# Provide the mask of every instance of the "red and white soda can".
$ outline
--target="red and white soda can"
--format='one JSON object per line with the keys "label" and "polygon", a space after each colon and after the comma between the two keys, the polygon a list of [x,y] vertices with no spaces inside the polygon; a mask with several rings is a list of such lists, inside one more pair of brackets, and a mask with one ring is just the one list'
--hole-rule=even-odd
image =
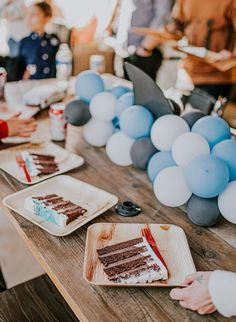
{"label": "red and white soda can", "polygon": [[66,136],[66,128],[67,124],[65,119],[64,116],[65,104],[63,103],[56,103],[51,105],[49,110],[50,124],[51,139],[55,141],[64,141]]}
{"label": "red and white soda can", "polygon": [[7,80],[7,73],[5,69],[6,68],[0,67],[0,99],[3,99],[4,97],[4,92],[5,84]]}

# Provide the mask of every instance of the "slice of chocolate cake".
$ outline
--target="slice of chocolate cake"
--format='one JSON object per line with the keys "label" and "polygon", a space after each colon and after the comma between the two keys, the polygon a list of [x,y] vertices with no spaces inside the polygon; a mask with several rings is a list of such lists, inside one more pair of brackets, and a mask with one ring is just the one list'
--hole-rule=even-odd
{"label": "slice of chocolate cake", "polygon": [[126,241],[102,248],[97,250],[98,257],[103,266],[104,271],[108,277],[109,280],[118,283],[131,284],[150,283],[157,280],[165,280],[168,278],[168,274],[167,270],[150,246],[144,236]]}
{"label": "slice of chocolate cake", "polygon": [[25,200],[24,207],[28,210],[32,212],[36,215],[41,217],[59,226],[64,227],[79,217],[84,215],[87,210],[79,206],[70,201],[65,200],[61,197],[55,194],[50,195],[35,197],[27,197]]}
{"label": "slice of chocolate cake", "polygon": [[26,164],[26,166],[28,170],[31,177],[47,175],[49,175],[55,172],[59,171],[59,169],[58,165],[55,161],[55,156],[51,155],[47,155],[34,153],[30,153],[26,151],[22,151],[22,157]]}

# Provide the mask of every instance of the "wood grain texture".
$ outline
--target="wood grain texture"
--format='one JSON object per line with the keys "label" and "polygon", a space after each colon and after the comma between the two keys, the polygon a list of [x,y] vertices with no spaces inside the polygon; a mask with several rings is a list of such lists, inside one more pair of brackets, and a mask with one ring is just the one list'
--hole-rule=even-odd
{"label": "wood grain texture", "polygon": [[[185,213],[180,209],[169,208],[160,204],[154,196],[151,184],[148,180],[145,172],[129,167],[124,168],[116,166],[109,161],[102,148],[93,148],[85,142],[78,128],[69,127],[67,142],[68,149],[79,154],[85,158],[87,164],[81,169],[76,169],[68,173],[70,175],[118,195],[119,199],[123,201],[129,199],[139,204],[143,210],[139,216],[131,218],[126,218],[116,215],[114,209],[109,210],[103,215],[66,237],[60,238],[51,236],[25,219],[13,212],[6,212],[19,233],[59,290],[77,316],[81,321],[98,322],[135,321],[139,322],[192,321],[235,321],[235,319],[225,319],[217,313],[205,317],[181,308],[178,303],[171,300],[168,289],[148,288],[108,288],[93,286],[86,282],[82,277],[86,232],[89,225],[96,222],[129,223],[154,223],[175,224],[183,228],[186,234],[197,270],[205,270],[224,269],[236,272],[236,253],[231,239],[235,240],[236,232],[236,226],[226,222],[221,223],[215,232],[205,228],[200,228],[190,223]],[[0,181],[0,198],[25,187],[13,178],[1,172]],[[42,124],[48,121],[41,115]]]}
{"label": "wood grain texture", "polygon": [[56,322],[60,321],[67,322],[76,322],[78,320],[48,277],[45,274],[44,276],[37,278],[0,293],[0,321],[9,322],[17,321],[20,322],[42,322],[40,321],[49,322]]}
{"label": "wood grain texture", "polygon": [[[122,283],[116,283],[108,280],[107,275],[104,273],[103,266],[98,258],[97,249],[112,245],[139,237],[142,237],[142,229],[148,226],[144,224],[118,224],[101,223],[90,226],[87,232],[83,277],[89,282],[96,285],[106,286],[129,286]],[[149,284],[137,284],[136,287],[153,287],[157,286],[161,287],[180,286],[187,275],[195,273],[195,268],[187,242],[184,231],[179,227],[172,225],[148,224],[159,250],[167,265],[169,273],[169,278],[165,281],[156,281]],[[135,286],[135,284],[131,285],[130,286]]]}

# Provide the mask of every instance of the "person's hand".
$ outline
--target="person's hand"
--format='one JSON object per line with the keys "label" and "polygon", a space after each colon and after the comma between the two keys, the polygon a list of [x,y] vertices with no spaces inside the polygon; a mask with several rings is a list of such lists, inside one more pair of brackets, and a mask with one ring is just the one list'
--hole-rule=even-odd
{"label": "person's hand", "polygon": [[8,130],[8,136],[14,136],[27,137],[31,136],[32,133],[36,131],[37,125],[36,121],[32,118],[24,119],[19,119],[20,113],[15,114],[13,117],[6,121],[7,122]]}
{"label": "person's hand", "polygon": [[138,47],[137,48],[135,54],[142,57],[150,57],[152,54],[152,50],[148,51],[150,50],[146,50],[142,47],[140,46]]}
{"label": "person's hand", "polygon": [[233,52],[223,49],[224,50],[221,50],[218,54],[218,58],[219,56],[218,60],[225,61],[223,60],[227,60],[233,57],[233,55],[234,57]]}
{"label": "person's hand", "polygon": [[187,286],[183,288],[177,288],[173,289],[170,293],[171,298],[179,301],[180,305],[185,308],[196,311],[200,314],[208,314],[213,313],[216,309],[211,299],[208,287],[209,279],[212,273],[213,272],[197,272],[197,273],[187,276],[182,284]]}

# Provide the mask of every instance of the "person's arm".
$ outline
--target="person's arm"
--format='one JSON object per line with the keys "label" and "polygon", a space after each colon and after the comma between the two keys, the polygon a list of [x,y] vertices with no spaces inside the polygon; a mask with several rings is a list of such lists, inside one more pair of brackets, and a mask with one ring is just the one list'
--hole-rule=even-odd
{"label": "person's arm", "polygon": [[8,136],[8,129],[7,122],[2,120],[0,120],[0,139],[4,138]]}
{"label": "person's arm", "polygon": [[228,317],[236,316],[236,273],[229,272],[225,271],[214,271],[211,275],[209,281],[209,290],[211,298],[216,308],[223,316]]}

